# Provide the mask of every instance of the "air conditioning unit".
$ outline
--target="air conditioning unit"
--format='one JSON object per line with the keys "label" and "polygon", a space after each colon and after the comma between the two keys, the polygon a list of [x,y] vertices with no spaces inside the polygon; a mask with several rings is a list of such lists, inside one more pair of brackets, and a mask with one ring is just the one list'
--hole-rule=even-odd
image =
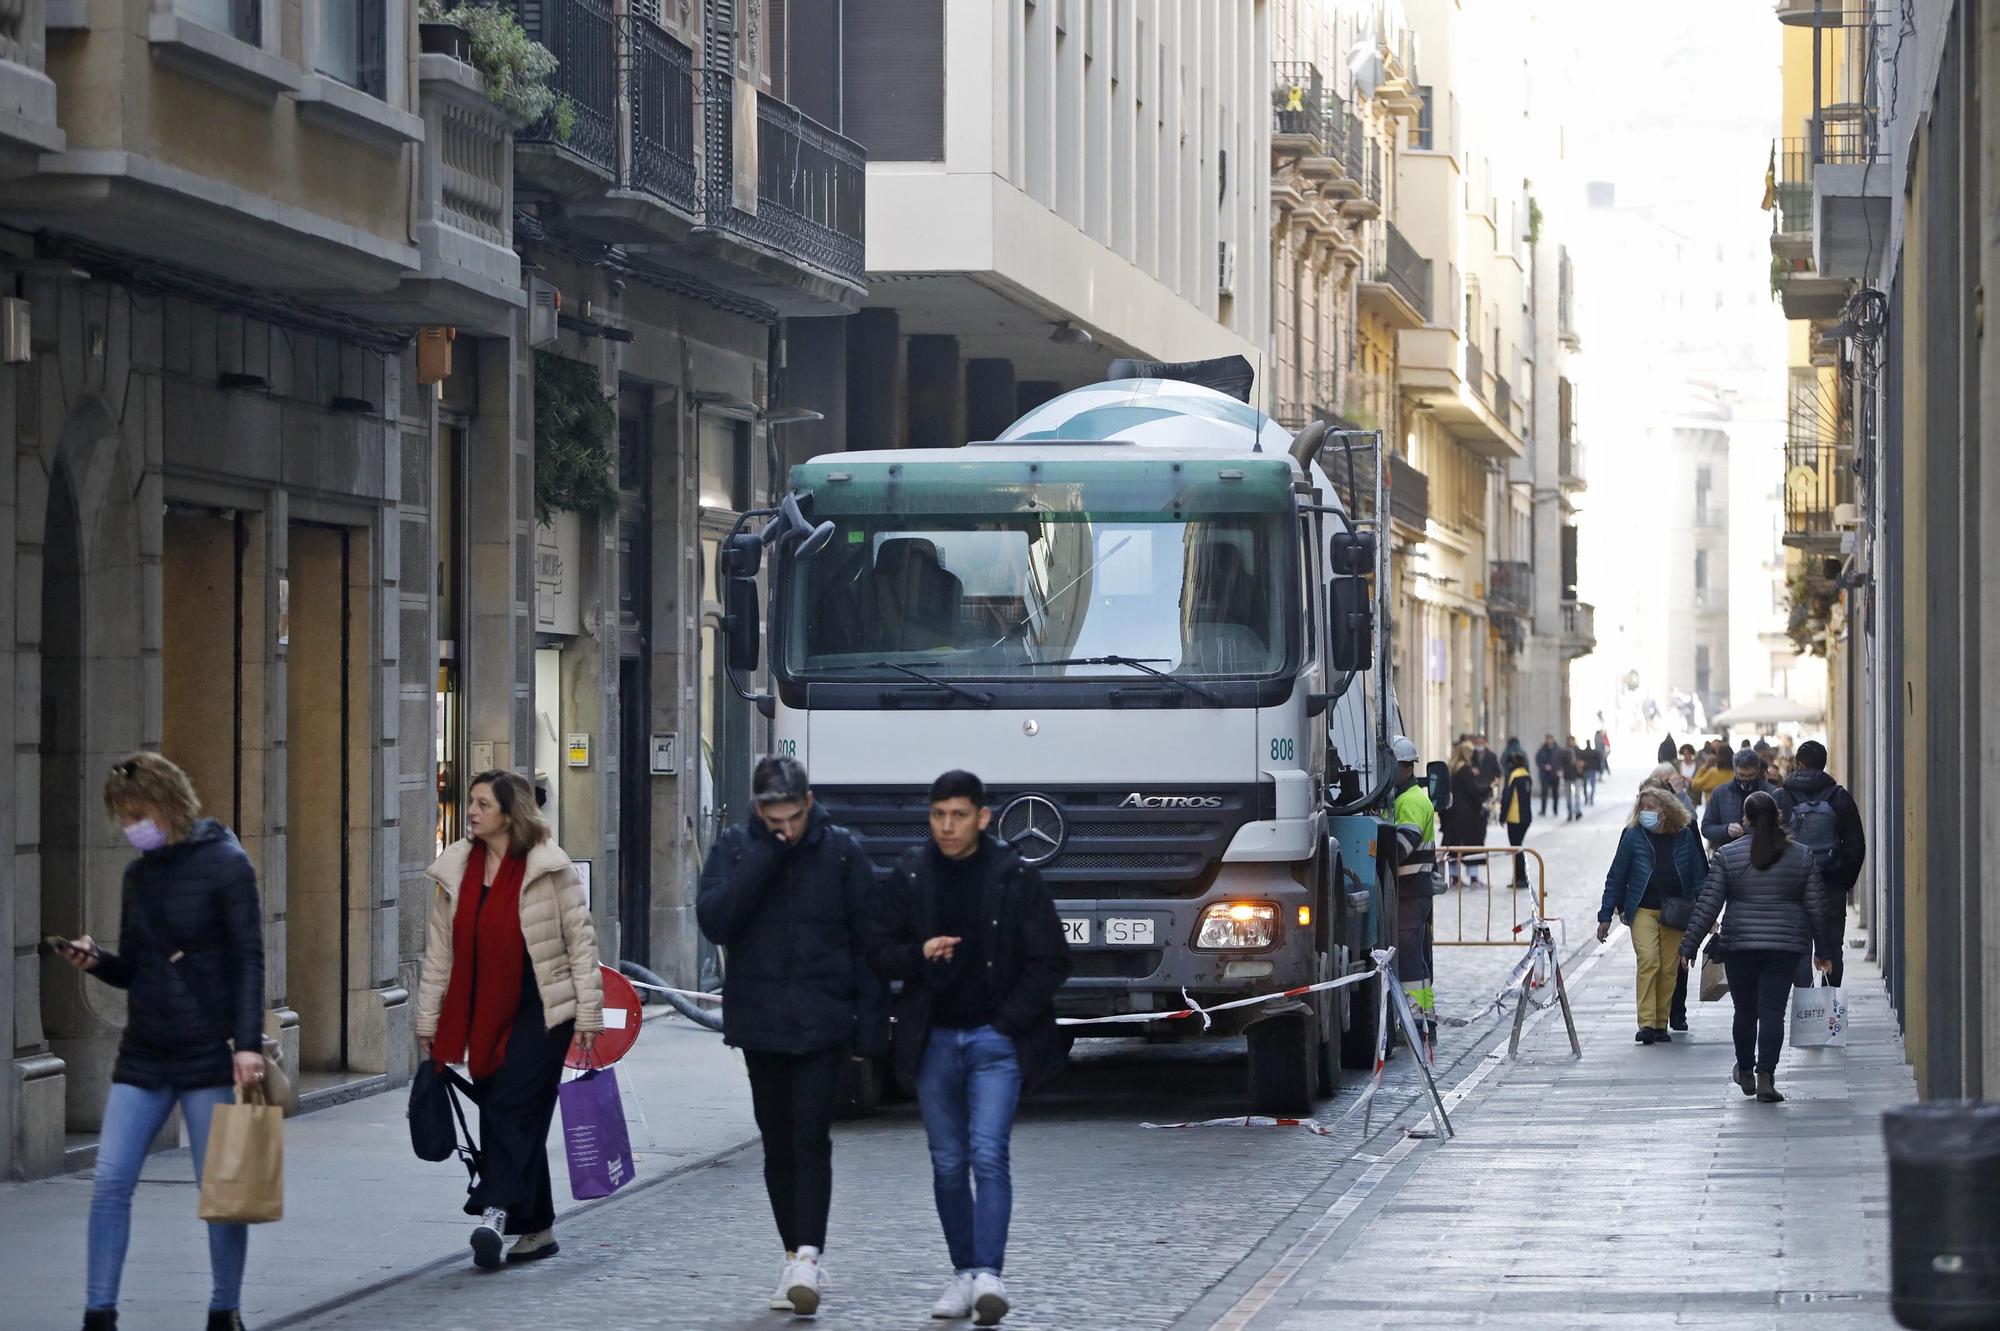
{"label": "air conditioning unit", "polygon": [[1849,530],[1858,528],[1860,524],[1860,511],[1858,505],[1853,503],[1840,503],[1835,505],[1833,513],[1833,524],[1836,529]]}
{"label": "air conditioning unit", "polygon": [[1233,296],[1235,284],[1236,266],[1236,247],[1234,242],[1222,241],[1219,245],[1219,261],[1218,292],[1219,296]]}

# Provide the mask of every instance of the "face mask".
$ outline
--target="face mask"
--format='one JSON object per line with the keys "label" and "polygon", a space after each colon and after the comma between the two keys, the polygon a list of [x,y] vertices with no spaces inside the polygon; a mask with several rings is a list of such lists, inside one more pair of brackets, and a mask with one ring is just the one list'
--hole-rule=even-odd
{"label": "face mask", "polygon": [[143,853],[156,851],[164,847],[168,841],[166,833],[155,821],[149,818],[123,827],[124,835],[134,849]]}
{"label": "face mask", "polygon": [[1661,822],[1661,815],[1658,811],[1646,810],[1640,813],[1639,818],[1640,826],[1647,831],[1657,830]]}

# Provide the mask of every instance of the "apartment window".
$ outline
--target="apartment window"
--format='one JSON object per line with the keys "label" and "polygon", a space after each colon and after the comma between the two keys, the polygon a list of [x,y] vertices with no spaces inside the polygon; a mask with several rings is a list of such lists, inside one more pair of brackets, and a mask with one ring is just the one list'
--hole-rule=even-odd
{"label": "apartment window", "polygon": [[1711,676],[1711,663],[1710,650],[1707,645],[1697,645],[1695,653],[1695,689],[1698,695],[1706,695],[1710,692]]}
{"label": "apartment window", "polygon": [[1698,597],[1705,595],[1708,589],[1709,567],[1708,551],[1698,549],[1695,553],[1694,570],[1694,589]]}
{"label": "apartment window", "polygon": [[1412,147],[1422,150],[1434,149],[1434,88],[1430,85],[1419,85],[1421,105],[1417,122],[1412,135]]}
{"label": "apartment window", "polygon": [[261,20],[262,8],[261,0],[176,0],[174,7],[176,12],[205,26],[230,35],[253,46],[261,46],[262,28]]}
{"label": "apartment window", "polygon": [[1702,527],[1709,525],[1709,502],[1712,484],[1712,469],[1707,466],[1702,466],[1697,469],[1695,488],[1695,526]]}
{"label": "apartment window", "polygon": [[314,62],[318,72],[379,98],[386,93],[386,0],[318,0],[319,28]]}

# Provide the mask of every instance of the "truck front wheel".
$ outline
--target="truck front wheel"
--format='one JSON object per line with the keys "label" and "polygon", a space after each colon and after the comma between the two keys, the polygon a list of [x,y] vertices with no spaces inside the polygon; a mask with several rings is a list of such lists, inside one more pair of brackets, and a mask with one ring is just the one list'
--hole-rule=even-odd
{"label": "truck front wheel", "polygon": [[1253,1113],[1276,1116],[1301,1116],[1310,1114],[1319,1073],[1319,1031],[1310,1008],[1276,1014],[1247,1028],[1249,1101]]}
{"label": "truck front wheel", "polygon": [[1373,1071],[1377,1054],[1379,997],[1376,982],[1365,982],[1351,987],[1342,994],[1346,1004],[1347,1019],[1340,1036],[1340,1061],[1345,1068]]}

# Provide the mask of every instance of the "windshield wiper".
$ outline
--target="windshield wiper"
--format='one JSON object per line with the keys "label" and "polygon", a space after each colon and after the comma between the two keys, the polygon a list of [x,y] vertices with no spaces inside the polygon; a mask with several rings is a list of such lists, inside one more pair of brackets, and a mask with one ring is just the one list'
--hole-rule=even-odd
{"label": "windshield wiper", "polygon": [[868,668],[893,670],[916,679],[926,685],[944,690],[979,706],[989,708],[995,705],[996,700],[993,694],[982,690],[973,690],[924,673],[905,665],[887,661],[875,661]]}
{"label": "windshield wiper", "polygon": [[1169,658],[1132,658],[1113,654],[1094,657],[1031,661],[1023,664],[1030,666],[1075,666],[1098,665],[1126,666],[1174,685],[1216,706],[1226,706],[1223,697],[1207,687],[1154,668],[1150,662],[1163,662]]}

